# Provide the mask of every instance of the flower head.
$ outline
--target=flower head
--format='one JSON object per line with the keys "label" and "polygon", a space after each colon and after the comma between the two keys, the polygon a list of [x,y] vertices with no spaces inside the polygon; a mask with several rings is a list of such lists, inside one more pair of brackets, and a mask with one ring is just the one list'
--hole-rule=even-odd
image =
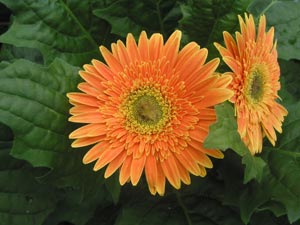
{"label": "flower head", "polygon": [[274,44],[274,28],[272,27],[266,33],[266,19],[264,15],[260,17],[257,34],[253,16],[245,14],[245,21],[238,15],[241,31],[236,33],[236,40],[227,32],[223,32],[225,44],[225,48],[215,42],[215,45],[222,56],[224,61],[232,70],[231,74],[233,78],[230,88],[234,91],[234,96],[229,100],[234,103],[238,126],[238,131],[242,139],[249,149],[252,154],[258,153],[262,151],[262,140],[265,135],[274,146],[276,139],[275,130],[282,133],[282,122],[287,114],[287,110],[277,102],[280,85],[279,80],[280,70],[277,58],[276,41]]}
{"label": "flower head", "polygon": [[196,43],[189,43],[179,52],[181,32],[176,30],[164,44],[162,35],[155,33],[148,39],[146,33],[142,31],[137,44],[131,34],[127,35],[126,46],[121,40],[111,45],[112,52],[101,45],[100,50],[107,64],[92,59],[92,65],[84,65],[84,71],[78,72],[85,81],[77,86],[84,93],[71,93],[67,95],[74,107],[69,111],[73,116],[69,118],[70,122],[87,123],[70,134],[70,139],[77,139],[72,143],[72,147],[80,147],[94,144],[84,157],[82,162],[87,163],[95,161],[94,170],[96,171],[106,166],[105,178],[109,177],[119,169],[119,181],[121,185],[129,181],[136,186],[144,170],[150,193],[164,195],[166,178],[177,190],[181,185],[181,181],[186,184],[190,184],[190,173],[199,176],[206,176],[206,168],[212,168],[212,163],[208,155],[217,158],[222,158],[223,154],[219,150],[203,148],[203,142],[207,135],[209,127],[216,119],[215,112],[213,106],[230,98],[233,93],[227,87],[231,81],[231,76],[214,75],[215,70],[219,63],[217,58],[205,64],[208,50],[200,48]]}

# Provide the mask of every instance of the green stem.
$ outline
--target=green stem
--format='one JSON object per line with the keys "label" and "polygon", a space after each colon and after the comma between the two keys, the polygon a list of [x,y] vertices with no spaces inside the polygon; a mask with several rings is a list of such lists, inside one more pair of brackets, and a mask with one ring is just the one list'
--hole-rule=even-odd
{"label": "green stem", "polygon": [[276,1],[273,0],[272,1],[260,14],[261,15],[265,14],[267,10],[268,11],[274,4],[276,4],[277,1],[275,0]]}
{"label": "green stem", "polygon": [[160,9],[160,5],[159,7],[160,3],[160,0],[157,0],[156,3],[156,9],[158,16],[159,23],[161,31],[163,35],[164,36],[165,36],[165,32],[164,25],[162,19]]}
{"label": "green stem", "polygon": [[90,43],[96,47],[96,49],[99,47],[95,40],[92,37],[89,32],[85,29],[77,18],[67,5],[62,1],[64,0],[60,0],[60,1],[64,8],[75,22],[79,27],[80,29],[85,35],[90,42]]}
{"label": "green stem", "polygon": [[175,191],[176,198],[180,207],[182,208],[184,214],[187,221],[187,223],[188,225],[192,225],[192,222],[189,216],[188,211],[181,198],[178,191]]}

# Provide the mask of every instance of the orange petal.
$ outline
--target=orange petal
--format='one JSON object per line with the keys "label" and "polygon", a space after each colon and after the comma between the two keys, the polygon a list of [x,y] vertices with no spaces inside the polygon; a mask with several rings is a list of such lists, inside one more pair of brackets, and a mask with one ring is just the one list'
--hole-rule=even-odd
{"label": "orange petal", "polygon": [[138,47],[141,58],[141,60],[146,61],[150,60],[149,59],[149,45],[147,35],[145,31],[142,31],[139,38]]}
{"label": "orange petal", "polygon": [[209,133],[205,130],[198,126],[197,128],[196,126],[196,129],[190,131],[189,133],[191,138],[199,142],[203,143],[208,134]]}
{"label": "orange petal", "polygon": [[200,47],[197,43],[193,42],[190,42],[190,43],[183,47],[179,53],[177,59],[177,61],[175,67],[180,69],[182,64],[187,60],[188,60],[190,56],[195,54],[198,50],[199,52]]}
{"label": "orange petal", "polygon": [[79,73],[82,78],[86,81],[92,86],[99,90],[99,91],[104,90],[103,86],[100,84],[104,81],[99,77],[101,76],[95,76],[95,75],[85,71],[80,71]]}
{"label": "orange petal", "polygon": [[156,188],[155,188],[157,181],[157,163],[155,157],[151,154],[147,156],[145,166],[145,171],[146,179],[148,184],[149,190],[153,196],[156,192]]}
{"label": "orange petal", "polygon": [[103,117],[101,113],[99,112],[87,112],[89,113],[84,113],[76,115],[73,116],[69,118],[69,121],[73,122],[84,123],[103,123]]}
{"label": "orange petal", "polygon": [[180,44],[181,36],[182,35],[181,31],[177,30],[175,31],[174,31],[166,42],[163,51],[163,53],[169,61],[170,63],[170,65],[172,68],[177,58]]}
{"label": "orange petal", "polygon": [[79,83],[78,85],[78,89],[82,91],[91,96],[97,97],[100,93],[101,95],[101,90],[97,89],[86,82],[82,82],[84,83]]}
{"label": "orange petal", "polygon": [[165,183],[166,181],[165,176],[160,163],[158,163],[157,166],[157,176],[156,189],[157,193],[161,196],[163,196],[165,192]]}
{"label": "orange petal", "polygon": [[68,92],[67,97],[74,102],[77,102],[84,105],[92,106],[97,107],[99,106],[99,102],[98,101],[95,97],[82,93],[69,93]]}
{"label": "orange petal", "polygon": [[264,40],[264,38],[266,30],[266,19],[265,15],[261,15],[263,16],[260,16],[258,29],[257,41],[260,40]]}
{"label": "orange petal", "polygon": [[103,138],[103,136],[98,136],[96,137],[85,137],[77,139],[73,142],[71,146],[74,148],[76,148],[86,146],[97,143],[98,142],[102,140]]}
{"label": "orange petal", "polygon": [[173,158],[176,160],[176,165],[177,165],[180,176],[180,180],[181,179],[183,183],[188,185],[191,184],[190,174],[189,173],[184,166],[180,163],[176,157]]}
{"label": "orange petal", "polygon": [[102,62],[95,59],[94,60],[93,58],[92,63],[98,72],[101,76],[101,77],[103,80],[104,81],[112,81],[114,77],[114,73],[112,71],[107,65]]}
{"label": "orange petal", "polygon": [[179,64],[175,65],[178,66],[180,66],[180,68],[176,68],[181,74],[182,77],[184,77],[186,83],[190,85],[191,84],[197,80],[199,79],[202,80],[202,75],[205,75],[201,73],[198,71],[202,71],[202,66],[204,63],[206,59],[208,53],[207,49],[199,49],[199,50],[190,55],[186,58],[182,59],[185,60]]}
{"label": "orange petal", "polygon": [[217,89],[213,89],[207,90],[204,94],[205,96],[201,102],[201,104],[203,108],[213,106],[217,104],[219,104],[229,99],[233,96],[233,91],[230,90],[226,88],[221,88]]}
{"label": "orange petal", "polygon": [[225,56],[229,56],[235,58],[235,57],[240,55],[239,54],[236,44],[236,43],[234,39],[229,33],[225,31],[226,32],[223,32],[224,41],[227,49],[228,49],[228,54],[220,54],[224,57]]}
{"label": "orange petal", "polygon": [[[208,78],[207,77],[213,74],[218,66],[220,61],[218,58],[216,58],[203,65],[199,71],[197,71],[197,79],[200,83],[200,80],[204,80]],[[195,81],[196,80],[192,81],[195,82]]]}
{"label": "orange petal", "polygon": [[110,177],[122,164],[124,161],[127,155],[126,152],[122,152],[124,153],[119,154],[115,159],[110,162],[106,169],[104,176],[106,178]]}
{"label": "orange petal", "polygon": [[179,189],[181,185],[180,178],[180,174],[177,167],[176,162],[174,159],[174,158],[173,154],[170,154],[167,159],[160,163],[162,169],[166,177],[172,186],[176,188],[177,189]]}
{"label": "orange petal", "polygon": [[106,134],[106,128],[105,124],[89,124],[84,126],[83,126],[79,128],[72,132],[69,136],[70,139],[80,138],[87,137],[93,137],[102,135]]}
{"label": "orange petal", "polygon": [[70,109],[69,113],[72,115],[76,115],[84,113],[93,113],[98,111],[98,108],[85,105],[78,104],[76,105]]}
{"label": "orange petal", "polygon": [[121,185],[123,185],[129,180],[130,176],[131,166],[132,160],[132,156],[127,156],[120,170],[119,177],[119,181]]}
{"label": "orange petal", "polygon": [[99,143],[94,146],[87,152],[83,158],[83,163],[86,164],[90,163],[90,162],[94,161],[99,158],[102,153],[102,151],[106,149],[109,146],[107,142],[101,142]]}
{"label": "orange petal", "polygon": [[150,60],[156,60],[160,58],[160,54],[162,53],[163,43],[163,39],[162,35],[158,33],[154,33],[150,38],[149,43],[149,49],[152,51],[149,51],[149,54]]}
{"label": "orange petal", "polygon": [[126,46],[128,50],[128,55],[130,59],[131,62],[135,62],[135,61],[140,59],[140,58],[136,42],[132,34],[131,33],[127,35],[126,44]]}
{"label": "orange petal", "polygon": [[[99,47],[100,51],[107,64],[111,70],[111,71],[115,73],[119,73],[119,72],[123,71],[123,68],[119,61],[115,57],[106,47],[102,46]],[[105,75],[101,72],[100,73],[101,75]],[[99,69],[95,66],[97,70]],[[92,63],[94,64],[94,60]]]}
{"label": "orange petal", "polygon": [[207,168],[212,168],[213,166],[212,162],[209,157],[205,154],[192,148],[190,148],[188,149],[189,153],[196,162],[201,165]]}
{"label": "orange petal", "polygon": [[131,182],[133,186],[136,186],[138,182],[139,181],[143,171],[145,165],[146,159],[146,155],[144,154],[143,156],[138,159],[137,158],[133,158],[131,165],[130,178],[131,176]]}
{"label": "orange petal", "polygon": [[130,63],[130,59],[126,48],[123,42],[119,40],[117,43],[117,49],[119,57],[119,60],[120,62],[123,66],[131,64]]}
{"label": "orange petal", "polygon": [[192,139],[191,140],[190,142],[189,140],[189,145],[195,149],[195,150],[200,151],[210,156],[221,159],[222,158],[224,157],[223,153],[220,151],[216,149],[207,149],[203,147],[203,144]]}
{"label": "orange petal", "polygon": [[83,67],[84,70],[88,72],[97,76],[98,74],[98,73],[94,66],[89,64],[85,64]]}
{"label": "orange petal", "polygon": [[94,171],[95,171],[99,170],[105,166],[117,157],[120,153],[124,151],[124,148],[122,147],[118,147],[120,148],[115,148],[113,149],[109,148],[103,151],[103,152],[100,157],[97,161],[94,167]]}
{"label": "orange petal", "polygon": [[225,73],[223,74],[219,76],[218,75],[217,81],[215,85],[215,87],[225,87],[229,86],[233,79],[231,73]]}
{"label": "orange petal", "polygon": [[191,173],[197,176],[200,174],[200,170],[198,165],[197,165],[195,161],[188,152],[188,150],[184,150],[179,154],[175,154],[175,155],[178,160],[184,167],[185,168]]}

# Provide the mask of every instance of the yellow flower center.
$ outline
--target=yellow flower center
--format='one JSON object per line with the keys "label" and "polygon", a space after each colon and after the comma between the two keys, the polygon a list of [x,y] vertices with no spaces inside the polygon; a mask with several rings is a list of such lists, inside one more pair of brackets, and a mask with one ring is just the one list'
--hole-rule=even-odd
{"label": "yellow flower center", "polygon": [[264,94],[265,78],[266,71],[264,66],[262,65],[258,65],[254,66],[249,75],[249,77],[247,81],[246,82],[246,94],[248,101],[255,104],[260,102],[262,99]]}
{"label": "yellow flower center", "polygon": [[153,134],[162,131],[167,124],[170,120],[171,116],[171,104],[167,99],[163,97],[160,91],[152,87],[143,87],[139,89],[132,91],[127,97],[121,106],[121,110],[125,116],[126,120],[126,128],[131,131],[141,134]]}

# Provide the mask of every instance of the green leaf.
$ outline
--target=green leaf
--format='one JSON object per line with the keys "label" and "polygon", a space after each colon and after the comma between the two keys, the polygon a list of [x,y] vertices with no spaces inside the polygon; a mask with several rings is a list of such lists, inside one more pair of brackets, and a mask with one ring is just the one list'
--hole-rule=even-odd
{"label": "green leaf", "polygon": [[[129,192],[126,192],[127,198],[123,199],[124,204],[114,225],[125,225],[134,224],[138,225],[140,224],[147,225],[154,224],[161,225],[186,224],[190,225],[194,224],[209,225],[242,225],[239,215],[233,211],[230,207],[223,206],[221,202],[215,199],[212,193],[206,193],[211,196],[205,196],[199,187],[191,191],[187,188],[183,191],[175,191],[175,194],[169,194],[163,198],[157,197],[152,197],[140,191],[136,191],[130,195]],[[203,186],[207,183],[202,182]],[[130,199],[129,202],[125,199]]]}
{"label": "green leaf", "polygon": [[12,45],[7,44],[3,44],[0,53],[0,60],[3,61],[12,61],[16,59],[27,59],[27,60],[41,64],[43,64],[43,57],[41,53],[36,49],[29,48],[23,47],[16,47]]}
{"label": "green leaf", "polygon": [[219,55],[213,45],[213,42],[222,42],[223,40],[222,32],[227,31],[230,33],[234,33],[238,27],[238,23],[237,14],[243,14],[246,10],[251,1],[252,0],[233,1],[235,0],[193,0],[195,1],[190,1],[186,4],[181,4],[181,9],[183,13],[183,18],[179,21],[180,27],[184,34],[184,39],[186,43],[192,41],[196,41],[200,46],[205,47],[209,49],[209,55],[211,58]]}
{"label": "green leaf", "polygon": [[232,105],[227,102],[222,104],[215,106],[217,117],[217,122],[210,126],[210,130],[208,135],[204,143],[204,147],[214,149],[215,148],[223,150],[229,149],[229,148],[236,152],[236,153],[244,158],[242,160],[246,167],[245,169],[244,182],[245,183],[249,182],[252,179],[256,179],[260,182],[265,164],[261,158],[252,156],[249,151],[245,145],[242,141],[240,136],[237,130],[237,124],[236,119],[234,116],[234,111]]}
{"label": "green leaf", "polygon": [[300,26],[300,22],[299,18],[300,16],[300,5],[298,1],[271,0],[265,0],[263,1],[259,0],[255,0],[249,8],[249,11],[254,13],[256,15],[265,14],[267,19],[268,26],[275,26],[275,36],[278,42],[277,42],[279,58],[288,60],[291,59],[300,59],[300,42],[299,38]]}
{"label": "green leaf", "polygon": [[11,127],[15,136],[11,153],[14,157],[28,161],[35,167],[47,167],[53,169],[43,174],[37,180],[44,185],[54,186],[64,193],[59,198],[56,209],[46,221],[49,225],[68,220],[76,224],[83,225],[93,216],[93,213],[99,203],[103,201],[106,197],[104,193],[108,194],[106,189],[103,184],[103,173],[94,173],[90,165],[86,166],[82,164],[82,158],[86,150],[82,149],[76,151],[71,149],[68,135],[73,129],[67,119],[69,115],[68,111],[70,106],[65,94],[70,91],[75,90],[79,77],[77,74],[78,68],[71,66],[60,60],[56,60],[48,67],[37,64],[24,60],[18,60],[13,63],[1,63],[0,90],[0,121]]}
{"label": "green leaf", "polygon": [[115,221],[118,216],[119,211],[119,207],[114,206],[110,205],[111,206],[103,207],[100,206],[96,211],[93,218],[88,221],[89,222],[85,224],[87,225],[110,225],[115,224]]}
{"label": "green leaf", "polygon": [[111,39],[116,40],[109,33],[109,28],[108,24],[90,15],[96,1],[84,1],[76,0],[66,1],[60,0],[56,1],[44,0],[1,0],[7,7],[11,9],[14,16],[13,23],[7,32],[0,36],[0,41],[9,44],[19,47],[23,47],[36,48],[43,54],[45,63],[50,64],[54,58],[58,57],[67,61],[71,64],[80,65],[89,62],[91,58],[98,57],[98,43],[109,43]]}
{"label": "green leaf", "polygon": [[70,91],[75,90],[78,79],[77,68],[71,66],[59,60],[57,60],[47,68],[24,60],[19,60],[11,64],[5,63],[0,63],[1,72],[0,81],[0,121],[12,128],[15,135],[14,145],[12,149],[12,154],[14,157],[26,160],[34,166],[42,166],[52,168],[56,164],[64,160],[61,154],[68,154],[67,149],[69,149],[70,143],[67,136],[70,131],[70,125],[67,121],[68,116],[69,104],[65,94]]}
{"label": "green leaf", "polygon": [[291,223],[296,221],[300,219],[300,191],[299,187],[300,183],[300,153],[295,153],[283,150],[265,149],[264,150],[266,153],[264,157],[268,164],[268,168],[261,184],[261,188],[263,187],[269,191],[272,199],[281,203],[284,205],[287,211],[288,218]]}
{"label": "green leaf", "polygon": [[262,178],[263,172],[263,170],[266,165],[266,164],[263,159],[259,158],[261,157],[252,156],[251,154],[247,154],[243,157],[242,161],[243,165],[244,163],[246,167],[245,168],[244,183],[248,183],[250,180],[255,179],[260,182]]}
{"label": "green leaf", "polygon": [[277,143],[278,148],[288,150],[292,152],[300,152],[300,101],[298,102],[287,106],[288,114],[288,116],[286,117],[282,127],[283,131],[281,135],[280,134],[279,139]]}
{"label": "green leaf", "polygon": [[99,204],[104,207],[112,202],[107,198],[108,194],[104,187],[99,185],[97,188],[100,191],[96,191],[88,198],[82,198],[81,190],[77,188],[73,188],[71,187],[63,189],[61,191],[59,194],[60,200],[57,204],[55,209],[48,217],[42,225],[48,225],[59,224],[66,221],[72,224],[80,225],[84,225],[94,216],[95,210]]}
{"label": "green leaf", "polygon": [[234,116],[234,111],[232,105],[227,102],[219,105],[215,106],[217,117],[217,122],[210,126],[210,130],[208,136],[203,144],[207,148],[217,148],[223,150],[223,151],[229,148],[233,149],[235,152],[241,156],[243,156],[249,152],[247,148],[242,141],[240,136],[237,130],[237,126],[236,119]]}
{"label": "green leaf", "polygon": [[19,225],[40,225],[54,209],[57,200],[52,187],[48,185],[39,184],[35,179],[33,169],[27,165],[24,161],[14,159],[8,154],[12,145],[12,132],[6,125],[0,124],[0,185],[0,224]]}
{"label": "green leaf", "polygon": [[262,158],[266,163],[260,184],[254,180],[253,180],[246,185],[243,185],[240,179],[241,175],[239,171],[240,166],[236,162],[237,160],[225,156],[225,162],[222,162],[221,172],[224,178],[225,184],[225,192],[226,194],[225,203],[238,206],[241,211],[241,216],[245,224],[248,223],[253,213],[264,210],[270,210],[278,216],[287,214],[290,224],[300,219],[299,211],[300,203],[299,199],[300,195],[299,183],[300,179],[300,157],[299,153],[293,153],[288,151],[265,147],[263,151]]}
{"label": "green leaf", "polygon": [[[250,222],[249,221],[249,225],[289,225],[292,223],[289,223],[285,216],[278,217],[274,217],[271,213],[267,211],[262,211],[264,212],[259,212],[253,215],[253,216]],[[299,223],[293,223],[293,225],[299,225]]]}
{"label": "green leaf", "polygon": [[114,173],[110,178],[106,179],[105,183],[106,187],[109,191],[110,192],[114,203],[117,204],[119,200],[121,188],[119,181],[119,175],[118,173]]}
{"label": "green leaf", "polygon": [[142,1],[138,0],[131,1],[125,0],[119,0],[110,3],[105,7],[94,10],[93,12],[96,16],[105,20],[111,24],[112,28],[111,32],[122,37],[126,37],[128,33],[133,33],[134,37],[138,37],[141,31],[145,30],[150,33],[157,32],[161,32],[164,36],[168,36],[177,26],[177,20],[181,17],[181,13],[178,6],[175,1],[167,0],[169,1],[151,0],[153,1],[143,0]]}
{"label": "green leaf", "polygon": [[279,91],[279,95],[282,99],[282,104],[286,106],[287,106],[294,103],[298,100],[300,96],[300,92],[299,88],[300,84],[300,76],[295,76],[300,70],[300,61],[294,60],[287,61],[285,60],[280,59],[279,62],[281,74],[280,81],[281,79],[281,88]]}

